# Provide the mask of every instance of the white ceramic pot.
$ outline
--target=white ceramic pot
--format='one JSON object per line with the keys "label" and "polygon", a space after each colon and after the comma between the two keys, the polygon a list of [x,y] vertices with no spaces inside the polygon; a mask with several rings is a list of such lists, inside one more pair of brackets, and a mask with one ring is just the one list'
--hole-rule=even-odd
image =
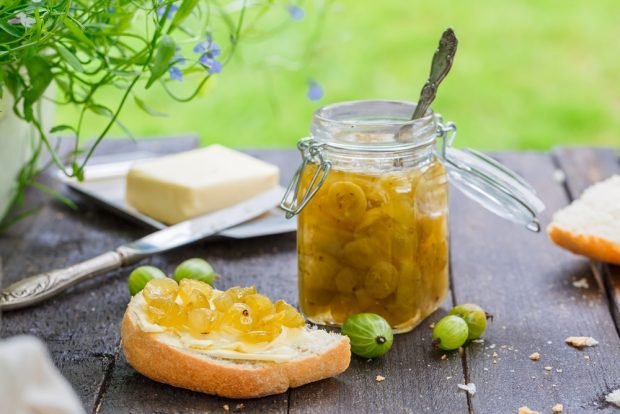
{"label": "white ceramic pot", "polygon": [[[17,189],[17,177],[22,167],[32,156],[34,148],[39,138],[34,128],[28,123],[17,117],[12,110],[13,97],[5,88],[3,96],[0,100],[0,220],[5,216]],[[51,125],[51,118],[53,114],[53,103],[43,100],[36,109],[43,117],[43,125]]]}

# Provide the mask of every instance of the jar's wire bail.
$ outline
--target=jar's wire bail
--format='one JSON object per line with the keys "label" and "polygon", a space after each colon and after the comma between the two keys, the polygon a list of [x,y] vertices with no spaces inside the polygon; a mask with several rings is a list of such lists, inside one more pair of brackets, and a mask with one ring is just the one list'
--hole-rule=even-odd
{"label": "jar's wire bail", "polygon": [[[324,182],[331,168],[331,162],[323,158],[322,150],[324,145],[311,138],[307,137],[300,140],[297,145],[302,157],[302,162],[294,174],[287,188],[279,207],[285,211],[287,220],[291,218],[299,213],[315,194]],[[308,164],[316,164],[316,168],[304,194],[300,196],[299,194],[301,181],[304,171]]]}

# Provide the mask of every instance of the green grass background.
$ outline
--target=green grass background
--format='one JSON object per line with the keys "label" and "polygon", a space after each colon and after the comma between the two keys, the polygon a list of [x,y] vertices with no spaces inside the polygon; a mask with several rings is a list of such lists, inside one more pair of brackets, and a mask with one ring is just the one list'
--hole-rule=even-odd
{"label": "green grass background", "polygon": [[[267,37],[249,32],[231,62],[220,75],[215,76],[197,99],[185,104],[174,102],[160,89],[138,91],[139,96],[168,117],[151,117],[130,102],[121,115],[122,122],[138,137],[198,133],[203,144],[220,143],[235,147],[291,147],[308,131],[312,113],[317,107],[338,101],[375,98],[416,100],[428,72],[431,57],[442,29],[452,25],[461,41],[452,71],[443,83],[433,107],[447,119],[455,121],[460,129],[456,145],[495,150],[547,149],[557,145],[575,144],[617,146],[620,141],[620,3],[616,0],[576,1],[542,0],[513,1],[395,0],[367,1],[340,0],[332,1],[302,1],[306,16],[300,22],[287,19],[286,4],[277,4],[263,22],[262,29],[279,28]],[[324,87],[325,95],[318,103],[306,99],[307,83],[311,77]],[[103,125],[103,119],[88,120],[87,136],[93,136]],[[74,120],[75,112],[69,108],[60,108],[59,123]],[[110,103],[119,98],[119,90],[107,90],[103,101]],[[170,84],[182,89],[196,79],[187,77],[182,85]],[[122,131],[115,127],[108,135],[121,137]]]}

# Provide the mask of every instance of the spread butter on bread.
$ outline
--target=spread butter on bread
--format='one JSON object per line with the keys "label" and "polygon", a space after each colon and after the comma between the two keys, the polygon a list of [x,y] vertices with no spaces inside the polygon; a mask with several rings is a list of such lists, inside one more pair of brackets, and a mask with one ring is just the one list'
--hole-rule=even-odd
{"label": "spread butter on bread", "polygon": [[243,343],[225,336],[208,335],[200,339],[180,329],[170,329],[151,322],[145,312],[147,305],[141,291],[133,297],[127,308],[122,322],[121,331],[123,351],[129,364],[140,373],[156,381],[191,390],[232,398],[252,398],[281,393],[292,387],[296,387],[340,374],[348,368],[351,355],[349,337],[306,326],[295,328],[284,328],[281,334],[271,342],[253,343]]}

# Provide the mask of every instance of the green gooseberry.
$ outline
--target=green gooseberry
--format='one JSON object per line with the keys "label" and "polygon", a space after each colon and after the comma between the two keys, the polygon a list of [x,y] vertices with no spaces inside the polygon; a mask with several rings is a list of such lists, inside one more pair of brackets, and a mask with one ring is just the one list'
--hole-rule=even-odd
{"label": "green gooseberry", "polygon": [[158,278],[165,278],[166,276],[159,268],[152,266],[140,266],[133,270],[130,274],[128,280],[128,285],[129,293],[133,296],[142,291],[145,286],[150,280]]}
{"label": "green gooseberry", "polygon": [[447,315],[435,324],[432,336],[434,344],[443,350],[454,350],[459,348],[467,341],[468,335],[468,326],[464,319],[455,315]]}
{"label": "green gooseberry", "polygon": [[456,306],[449,312],[449,315],[455,315],[464,319],[467,324],[469,332],[468,336],[468,340],[471,340],[479,338],[484,334],[487,324],[487,319],[492,317],[484,311],[481,307],[475,304],[468,304],[470,303]]}
{"label": "green gooseberry", "polygon": [[371,313],[363,313],[350,316],[342,326],[341,333],[349,337],[351,346],[351,351],[358,356],[365,358],[375,358],[384,355],[391,347],[393,343],[393,332],[391,327],[387,321],[379,315]]}
{"label": "green gooseberry", "polygon": [[198,280],[212,285],[217,276],[213,268],[206,260],[199,258],[193,258],[184,261],[176,268],[173,276],[174,280],[179,283],[182,279],[187,278]]}

